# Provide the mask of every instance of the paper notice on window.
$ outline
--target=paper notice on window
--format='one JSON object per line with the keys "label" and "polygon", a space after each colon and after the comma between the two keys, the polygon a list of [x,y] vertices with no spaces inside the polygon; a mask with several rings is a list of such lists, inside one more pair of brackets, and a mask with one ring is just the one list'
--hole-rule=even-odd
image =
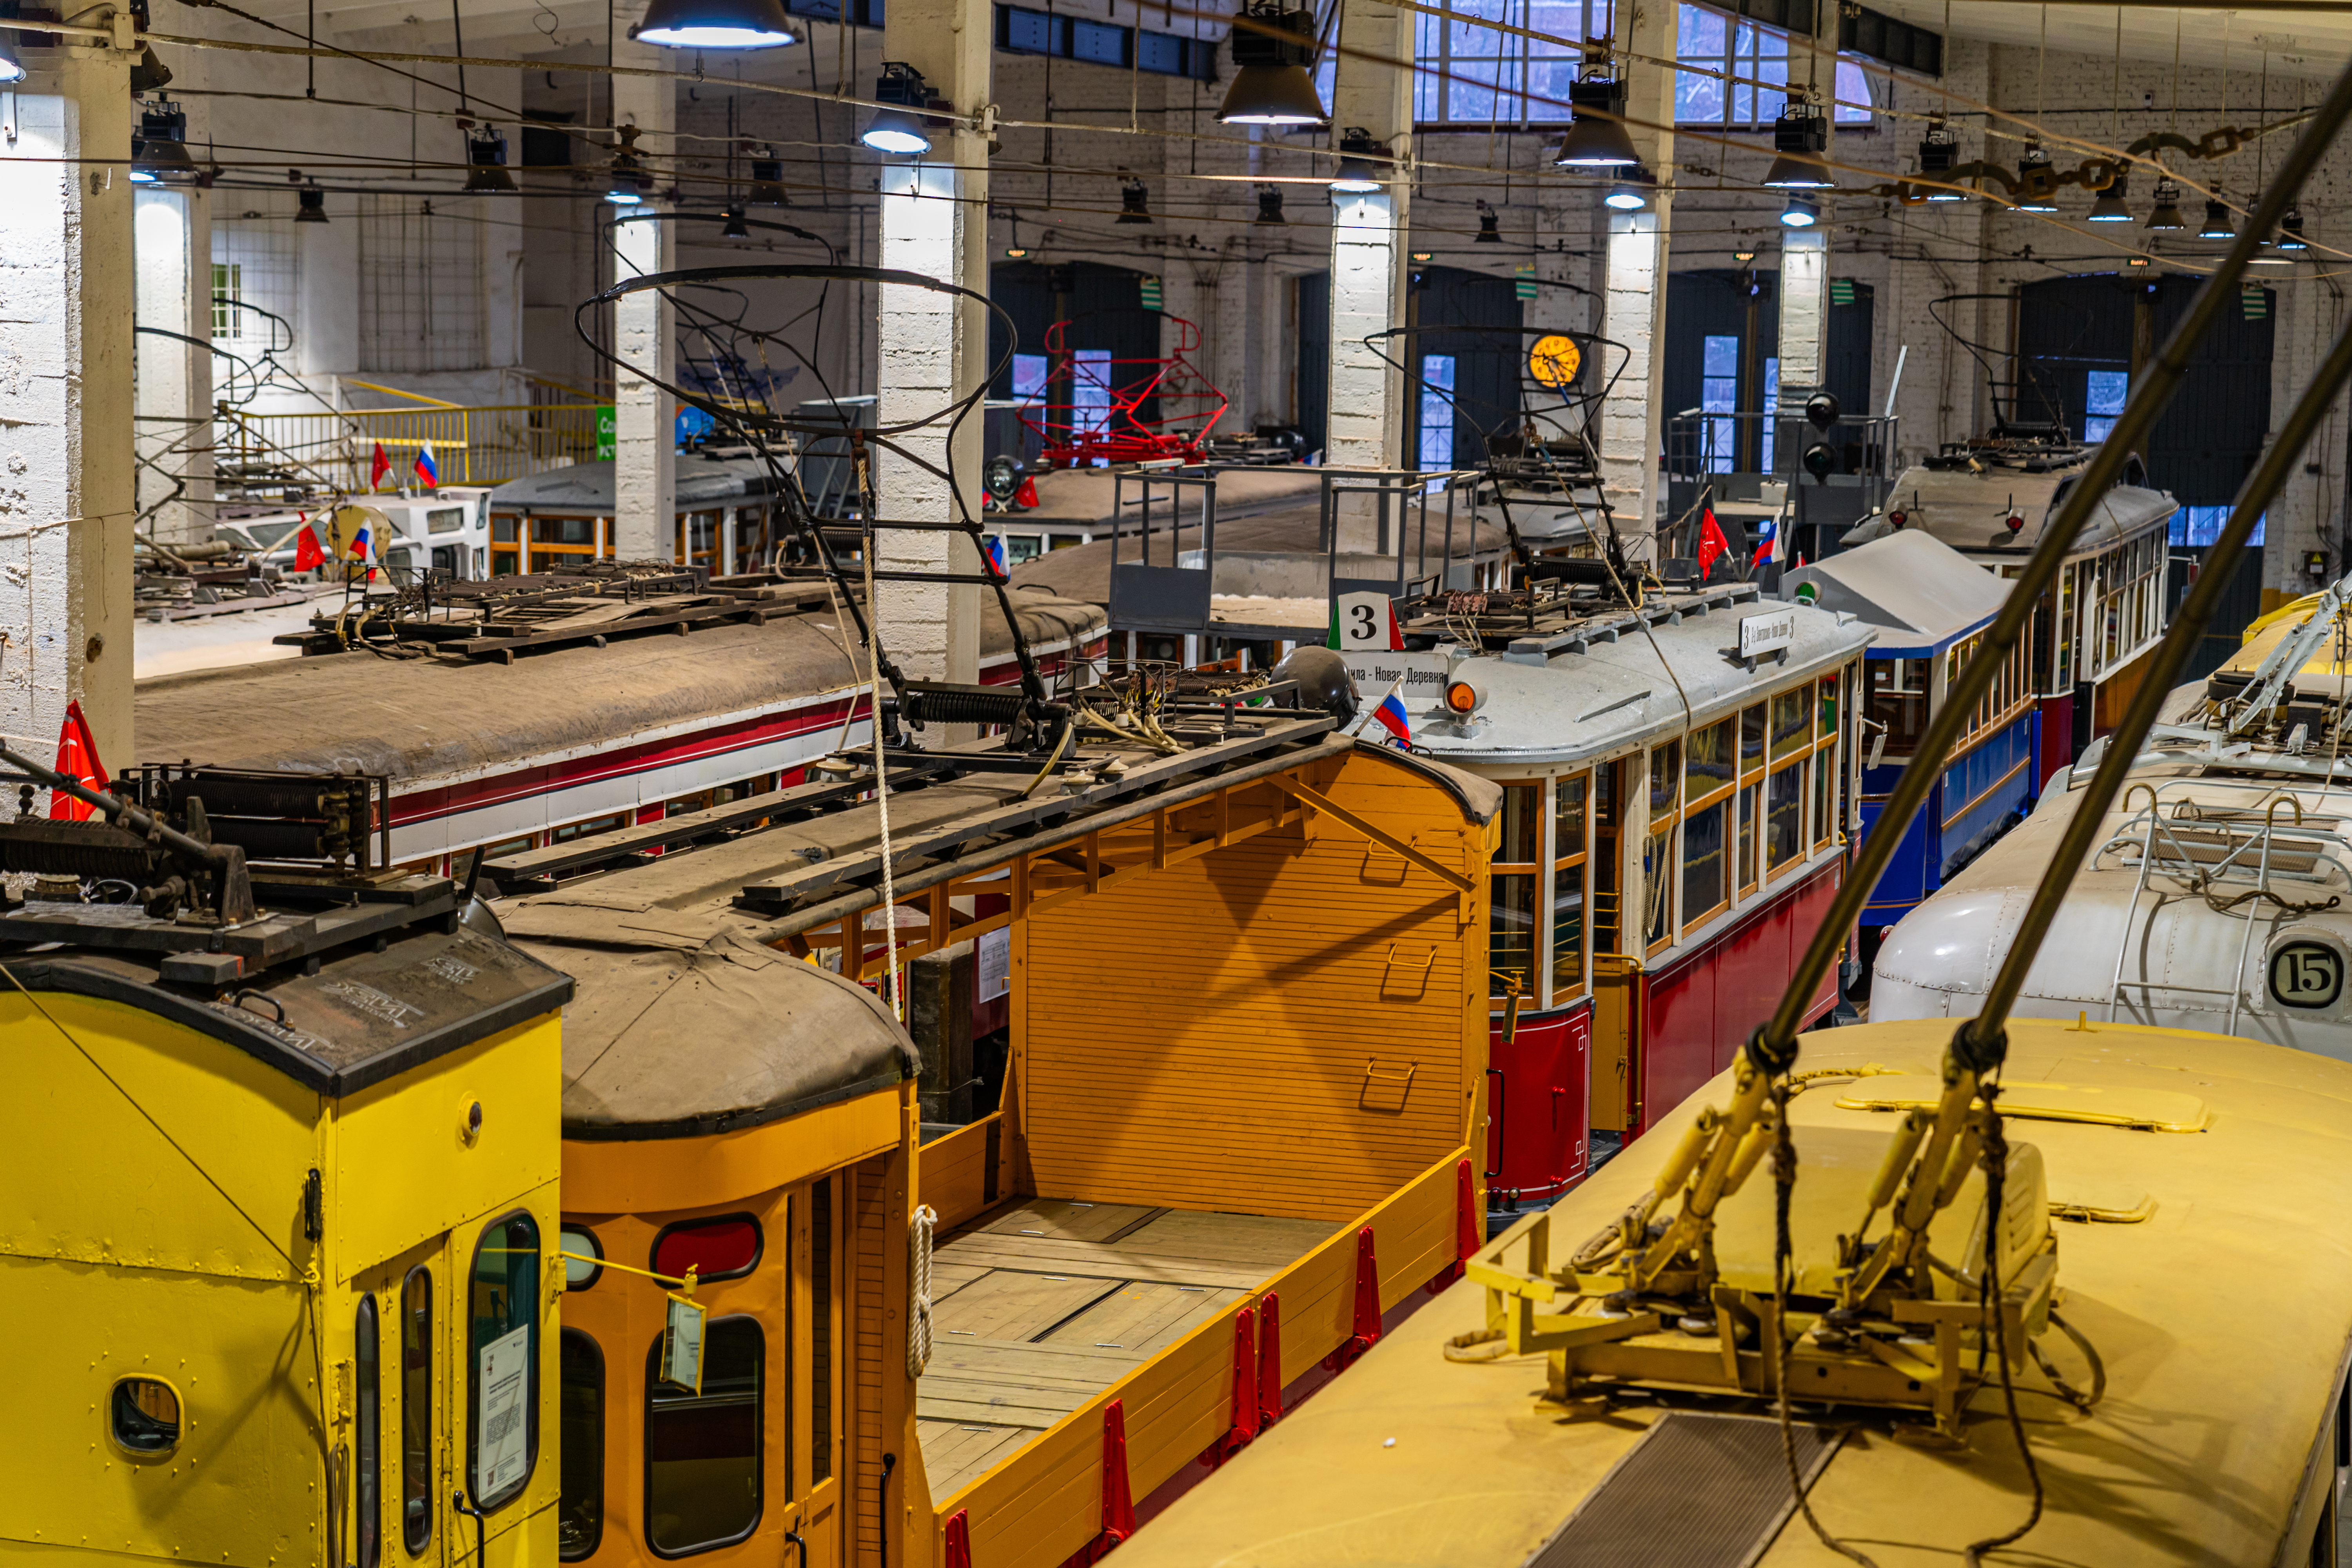
{"label": "paper notice on window", "polygon": [[477,1506],[499,1498],[521,1481],[529,1468],[528,1397],[530,1386],[530,1330],[528,1324],[489,1343],[479,1352],[477,1486]]}
{"label": "paper notice on window", "polygon": [[1006,995],[1009,991],[1011,931],[1008,927],[982,934],[977,943],[976,1000],[986,1002]]}

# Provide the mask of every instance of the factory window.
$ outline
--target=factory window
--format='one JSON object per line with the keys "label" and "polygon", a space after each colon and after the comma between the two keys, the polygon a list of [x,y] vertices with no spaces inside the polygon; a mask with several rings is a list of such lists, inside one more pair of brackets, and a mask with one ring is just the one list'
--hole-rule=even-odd
{"label": "factory window", "polygon": [[1499,840],[1491,869],[1490,994],[1504,996],[1515,990],[1523,997],[1532,998],[1536,992],[1538,945],[1537,889],[1542,852],[1544,784],[1537,782],[1504,784]]}
{"label": "factory window", "polygon": [[585,1332],[566,1327],[560,1333],[560,1495],[556,1517],[560,1561],[573,1562],[592,1556],[599,1547],[604,1519],[605,1395],[604,1358],[595,1340]]}
{"label": "factory window", "polygon": [[747,1276],[760,1262],[763,1240],[758,1222],[747,1214],[674,1224],[659,1233],[654,1245],[651,1267],[656,1274],[681,1279],[691,1267],[701,1282]]}
{"label": "factory window", "polygon": [[483,363],[483,319],[479,240],[476,219],[434,210],[432,203],[405,194],[363,194],[359,199],[360,312],[360,362],[378,371],[417,372],[465,369]]}
{"label": "factory window", "polygon": [[169,1384],[157,1379],[133,1376],[121,1378],[114,1384],[110,1402],[110,1428],[115,1442],[127,1452],[142,1458],[165,1456],[176,1449],[181,1431],[181,1409],[178,1396]]}
{"label": "factory window", "polygon": [[764,1337],[757,1320],[737,1315],[707,1323],[698,1392],[660,1379],[662,1336],[656,1335],[647,1357],[647,1406],[645,1420],[646,1539],[655,1553],[676,1557],[742,1541],[756,1528],[761,1510]]}
{"label": "factory window", "polygon": [[1073,431],[1107,430],[1109,425],[1114,377],[1111,352],[1107,349],[1079,349],[1072,353],[1070,397],[1072,405],[1069,416]]}
{"label": "factory window", "polygon": [[1551,919],[1551,995],[1554,1005],[1564,1003],[1581,992],[1585,980],[1586,910],[1590,774],[1582,773],[1559,778],[1555,784],[1555,807],[1553,816]]}
{"label": "factory window", "polygon": [[242,264],[215,262],[213,266],[212,336],[217,338],[237,336],[238,304],[241,300]]}
{"label": "factory window", "polygon": [[1422,471],[1443,470],[1453,468],[1454,355],[1426,354],[1422,357],[1417,433],[1418,467]]}
{"label": "factory window", "polygon": [[2125,371],[2092,371],[2087,373],[2083,438],[2087,443],[2104,442],[2121,411],[2129,393],[2129,373]]}
{"label": "factory window", "polygon": [[354,1325],[354,1415],[353,1464],[354,1568],[377,1568],[381,1556],[381,1336],[378,1310],[373,1294],[362,1294],[356,1309]]}
{"label": "factory window", "polygon": [[421,1267],[411,1270],[403,1282],[400,1317],[403,1497],[403,1531],[404,1546],[412,1557],[422,1555],[431,1541],[436,1497],[432,1414],[432,1282],[430,1273]]}
{"label": "factory window", "polygon": [[[1417,18],[1413,117],[1423,124],[1478,125],[1563,124],[1570,119],[1570,86],[1580,63],[1582,38],[1609,35],[1610,0],[1439,0],[1435,7]],[[1324,101],[1329,103],[1339,51],[1326,48],[1317,73]]]}
{"label": "factory window", "polygon": [[595,1283],[602,1271],[601,1260],[604,1257],[600,1239],[593,1231],[583,1226],[566,1226],[559,1232],[559,1249],[562,1253],[566,1290],[583,1290]]}
{"label": "factory window", "polygon": [[[2176,510],[2171,520],[2169,542],[2172,545],[2202,549],[2216,544],[2232,510],[2231,505],[2184,506]],[[2259,547],[2263,543],[2266,515],[2258,520],[2247,542],[2248,547]]]}
{"label": "factory window", "polygon": [[1733,468],[1737,445],[1737,421],[1730,416],[1737,411],[1740,337],[1734,335],[1707,335],[1703,342],[1700,411],[1708,416],[1723,416],[1702,420],[1701,468],[1706,472],[1728,472]]}
{"label": "factory window", "polygon": [[1732,795],[1736,782],[1736,719],[1727,719],[1690,734],[1686,752],[1682,857],[1682,925],[1686,932],[1727,906],[1730,897],[1728,856]]}
{"label": "factory window", "polygon": [[[1802,54],[1792,79],[1790,37],[1784,30],[1733,17],[1711,8],[1683,3],[1677,19],[1676,60],[1687,68],[1675,73],[1675,120],[1678,124],[1717,126],[1727,130],[1767,129],[1781,110],[1790,86],[1805,87],[1807,75]],[[1838,127],[1856,130],[1873,123],[1873,81],[1855,60],[1841,58],[1834,68],[1832,115]]]}
{"label": "factory window", "polygon": [[1034,405],[1045,399],[1050,374],[1050,360],[1048,355],[1016,353],[1013,356],[1012,371],[1012,395],[1015,401]]}
{"label": "factory window", "polygon": [[520,1494],[535,1460],[537,1439],[540,1234],[532,1218],[519,1212],[485,1226],[476,1247],[468,1293],[468,1479],[475,1507],[492,1510]]}

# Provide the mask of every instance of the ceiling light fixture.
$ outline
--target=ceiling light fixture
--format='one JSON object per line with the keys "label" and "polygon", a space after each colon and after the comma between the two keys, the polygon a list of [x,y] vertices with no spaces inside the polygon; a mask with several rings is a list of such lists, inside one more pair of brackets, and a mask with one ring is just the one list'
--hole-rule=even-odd
{"label": "ceiling light fixture", "polygon": [[299,224],[327,224],[330,220],[325,210],[324,192],[312,181],[298,193],[299,209],[294,221]]}
{"label": "ceiling light fixture", "polygon": [[1775,158],[1762,183],[1767,188],[1792,190],[1832,188],[1835,184],[1823,161],[1828,142],[1829,120],[1806,100],[1792,94],[1785,100],[1783,111],[1774,123]]}
{"label": "ceiling light fixture", "polygon": [[485,124],[468,134],[467,140],[468,171],[464,191],[469,194],[515,193],[519,187],[506,165],[507,143],[504,134]]}
{"label": "ceiling light fixture", "polygon": [[2017,210],[2036,214],[2054,214],[2059,210],[2052,197],[2055,188],[2051,162],[2039,144],[2029,142],[2018,163],[2022,195],[2016,205]]}
{"label": "ceiling light fixture", "polygon": [[1278,186],[1262,185],[1256,191],[1258,210],[1255,222],[1258,224],[1281,225],[1286,222],[1283,213],[1283,195]]}
{"label": "ceiling light fixture", "polygon": [[642,21],[628,29],[628,37],[639,43],[676,48],[761,49],[790,46],[799,41],[779,0],[652,0]]}
{"label": "ceiling light fixture", "polygon": [[[1923,176],[1942,180],[1947,178],[1958,162],[1958,140],[1941,116],[1931,119],[1928,129],[1917,147],[1918,168]],[[1926,201],[1932,203],[1959,203],[1969,199],[1965,192],[1943,184],[1927,187],[1922,193]]]}
{"label": "ceiling light fixture", "polygon": [[2161,178],[2154,187],[2153,195],[2155,205],[2146,226],[2152,231],[2172,231],[2186,230],[2187,224],[2179,205],[2181,193],[2179,185],[2168,178]]}
{"label": "ceiling light fixture", "polygon": [[1626,83],[1612,74],[1605,57],[1588,57],[1579,78],[1570,85],[1571,121],[1553,159],[1556,166],[1613,169],[1635,166],[1640,160],[1622,122],[1626,98]]}
{"label": "ceiling light fixture", "polygon": [[1651,205],[1651,176],[1638,166],[1622,176],[1602,198],[1604,205],[1616,212],[1633,212],[1645,209]]}
{"label": "ceiling light fixture", "polygon": [[904,62],[886,61],[874,90],[874,100],[885,106],[876,111],[859,138],[865,145],[878,152],[899,156],[919,156],[931,151],[932,144],[925,116],[918,112],[929,105],[929,90],[922,73]]}
{"label": "ceiling light fixture", "polygon": [[2304,231],[2304,219],[2298,205],[2291,205],[2281,220],[2279,233],[2275,240],[2276,247],[2283,251],[2302,250],[2310,247]]}
{"label": "ceiling light fixture", "polygon": [[764,146],[761,151],[761,155],[753,157],[750,162],[751,186],[746,205],[783,207],[792,204],[781,179],[781,160]]}
{"label": "ceiling light fixture", "polygon": [[744,210],[740,205],[730,205],[723,209],[724,225],[722,230],[722,237],[732,239],[750,239],[751,236],[746,221]]}
{"label": "ceiling light fixture", "polygon": [[2198,231],[2197,238],[2209,240],[2234,240],[2236,236],[2231,217],[2223,202],[2215,199],[2206,202],[2204,218]]}
{"label": "ceiling light fixture", "polygon": [[635,205],[645,202],[649,181],[644,160],[634,148],[639,128],[630,123],[617,128],[618,142],[608,165],[605,200],[615,205]]}
{"label": "ceiling light fixture", "polygon": [[1793,229],[1809,229],[1818,225],[1821,220],[1821,207],[1818,198],[1800,193],[1790,195],[1779,220],[1784,226]]}
{"label": "ceiling light fixture", "polygon": [[194,180],[198,173],[184,145],[186,115],[184,109],[160,97],[158,103],[142,110],[139,133],[133,139],[131,181],[147,184]]}
{"label": "ceiling light fixture", "polygon": [[1221,123],[1281,126],[1322,126],[1329,122],[1310,72],[1316,59],[1316,19],[1313,10],[1286,10],[1279,0],[1260,0],[1244,7],[1243,18],[1255,26],[1236,25],[1232,31],[1232,52],[1236,72],[1217,115]]}
{"label": "ceiling light fixture", "polygon": [[2085,221],[2093,223],[2128,223],[2134,220],[2126,202],[2127,194],[2126,172],[2119,168],[2109,184],[2099,190]]}
{"label": "ceiling light fixture", "polygon": [[1139,178],[1124,179],[1121,185],[1121,212],[1114,221],[1115,225],[1147,225],[1153,222],[1150,208],[1148,185]]}
{"label": "ceiling light fixture", "polygon": [[1389,161],[1387,148],[1362,127],[1348,127],[1339,145],[1341,156],[1328,185],[1332,191],[1349,194],[1369,194],[1378,192],[1384,183]]}
{"label": "ceiling light fixture", "polygon": [[1476,203],[1479,216],[1479,231],[1473,243],[1478,244],[1502,244],[1502,237],[1499,232],[1499,216],[1490,204],[1482,199]]}

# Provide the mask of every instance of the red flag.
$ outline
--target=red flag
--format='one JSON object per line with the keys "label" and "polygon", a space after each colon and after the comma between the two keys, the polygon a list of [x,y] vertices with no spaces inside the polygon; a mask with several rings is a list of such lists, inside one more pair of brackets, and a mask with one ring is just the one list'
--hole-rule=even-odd
{"label": "red flag", "polygon": [[299,533],[296,545],[295,570],[299,571],[314,570],[325,564],[327,556],[312,527],[305,521]]}
{"label": "red flag", "polygon": [[1034,476],[1024,476],[1013,498],[1013,502],[1016,507],[1024,509],[1034,509],[1042,505],[1035,487]]}
{"label": "red flag", "polygon": [[1703,509],[1702,526],[1696,552],[1701,581],[1710,575],[1712,564],[1717,558],[1729,552],[1730,547],[1710,507]]}
{"label": "red flag", "polygon": [[381,442],[376,442],[373,447],[370,483],[371,490],[380,490],[393,466]]}
{"label": "red flag", "polygon": [[[61,731],[55,765],[55,770],[94,792],[105,790],[107,781],[93,737],[77,700],[68,703]],[[51,790],[49,814],[52,820],[84,821],[95,815],[92,807],[60,790]]]}

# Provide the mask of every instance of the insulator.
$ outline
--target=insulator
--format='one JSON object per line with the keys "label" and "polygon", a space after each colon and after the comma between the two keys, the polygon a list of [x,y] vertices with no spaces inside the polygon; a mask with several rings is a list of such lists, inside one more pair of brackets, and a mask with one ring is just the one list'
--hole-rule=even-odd
{"label": "insulator", "polygon": [[1027,698],[1016,688],[1001,691],[970,687],[910,683],[905,696],[904,714],[909,722],[922,725],[962,723],[1011,726],[1026,712]]}

